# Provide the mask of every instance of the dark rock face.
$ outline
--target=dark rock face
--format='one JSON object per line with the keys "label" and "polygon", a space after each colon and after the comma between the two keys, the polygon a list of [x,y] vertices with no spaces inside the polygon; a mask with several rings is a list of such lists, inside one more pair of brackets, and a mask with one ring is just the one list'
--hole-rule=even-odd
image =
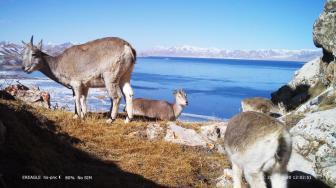
{"label": "dark rock face", "polygon": [[274,104],[277,104],[281,102],[286,103],[291,99],[293,94],[293,90],[290,86],[286,85],[283,86],[276,91],[271,94],[271,99]]}
{"label": "dark rock face", "polygon": [[287,111],[292,110],[293,110],[303,103],[307,101],[308,100],[310,96],[308,92],[310,87],[309,85],[302,84],[293,88],[287,85],[285,85],[280,88],[276,91],[271,94],[271,99],[274,104],[276,104],[283,103],[283,104]]}

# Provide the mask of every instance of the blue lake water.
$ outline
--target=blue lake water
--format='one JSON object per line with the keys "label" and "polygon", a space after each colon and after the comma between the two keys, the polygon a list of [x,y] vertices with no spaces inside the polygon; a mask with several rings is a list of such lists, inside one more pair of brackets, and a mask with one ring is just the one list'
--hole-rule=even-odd
{"label": "blue lake water", "polygon": [[207,59],[199,58],[174,58],[149,57],[145,58],[138,58],[132,79],[132,83],[135,90],[135,97],[141,97],[159,99],[173,100],[172,90],[176,88],[184,88],[188,94],[189,104],[184,111],[186,113],[212,116],[225,119],[231,117],[240,111],[240,101],[245,98],[258,96],[270,98],[270,93],[289,81],[296,70],[303,66],[303,62],[262,61],[256,60]]}
{"label": "blue lake water", "polygon": [[[166,100],[170,102],[174,101],[172,93],[173,89],[184,88],[188,96],[189,103],[180,119],[185,120],[206,120],[208,116],[215,118],[226,119],[231,117],[240,111],[240,101],[245,98],[250,97],[265,97],[270,98],[270,93],[289,81],[296,70],[303,66],[304,62],[244,60],[193,58],[186,58],[144,57],[138,59],[132,77],[132,84],[136,98],[140,97],[145,98]],[[31,79],[30,83],[36,83],[40,88],[50,91],[53,98],[53,92],[61,93],[64,96],[55,95],[53,102],[65,103],[72,107],[73,103],[71,91],[51,81],[42,79],[38,82]],[[102,100],[95,97],[89,97],[90,110],[109,110],[110,102],[108,98]],[[96,91],[90,91],[89,95],[103,95],[107,96],[106,92],[100,90]],[[29,76],[43,78],[44,76],[40,73],[34,73]]]}

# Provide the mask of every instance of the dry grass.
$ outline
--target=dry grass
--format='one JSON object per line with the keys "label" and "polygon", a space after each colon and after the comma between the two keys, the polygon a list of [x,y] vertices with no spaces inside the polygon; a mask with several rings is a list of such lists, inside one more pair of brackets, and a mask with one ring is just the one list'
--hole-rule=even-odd
{"label": "dry grass", "polygon": [[[62,169],[63,173],[67,173],[67,163],[79,164],[78,171],[74,169],[72,172],[89,172],[108,167],[112,164],[118,168],[122,172],[133,174],[143,178],[139,184],[135,182],[130,186],[137,187],[165,186],[172,187],[212,187],[216,183],[214,180],[221,175],[223,168],[230,166],[225,156],[199,149],[165,142],[160,140],[156,141],[151,141],[137,137],[131,136],[131,132],[142,131],[146,129],[148,122],[142,121],[135,121],[126,125],[120,118],[111,124],[105,123],[106,117],[102,114],[91,114],[84,120],[72,119],[73,114],[65,111],[53,111],[41,108],[32,108],[17,101],[0,100],[0,104],[2,111],[7,111],[13,115],[6,116],[3,120],[6,126],[13,126],[7,121],[12,121],[13,116],[20,118],[24,117],[22,121],[32,121],[25,125],[30,130],[32,125],[40,128],[34,131],[41,131],[46,130],[55,137],[56,142],[66,143],[71,148],[99,161],[98,167],[92,165],[89,170],[84,167],[81,160],[77,158],[77,154],[67,154],[64,160],[62,154],[76,151],[63,151],[67,148],[60,149],[61,152],[54,155],[48,150],[38,150],[26,151],[28,156],[34,156],[42,154],[52,158],[50,159],[56,163],[39,161],[40,164],[36,164],[32,160],[30,166],[36,166],[47,174],[53,172],[51,166],[59,165]],[[179,123],[186,127],[197,127],[200,125],[194,124],[187,124]],[[23,147],[10,146],[11,150],[21,150]],[[39,138],[38,142],[46,142],[49,137],[43,137],[43,139]],[[165,122],[155,122],[164,126]],[[22,154],[22,151],[15,151],[14,153]],[[106,171],[101,171],[98,175],[102,175]],[[50,165],[46,168],[42,168],[43,165]],[[112,178],[103,181],[114,181]],[[28,130],[25,134],[31,134]],[[34,123],[34,121],[39,121],[39,123]],[[34,137],[28,139],[38,139]],[[117,181],[123,181],[119,179]]]}
{"label": "dry grass", "polygon": [[335,108],[336,108],[336,93],[332,94],[334,95],[328,96],[327,95],[323,96],[323,97],[319,105],[317,106],[319,107],[318,110],[321,111],[330,109]]}
{"label": "dry grass", "polygon": [[197,123],[183,122],[176,122],[176,124],[184,128],[189,129],[194,129],[196,131],[200,131],[201,124],[202,125],[204,124],[200,123],[195,122]]}
{"label": "dry grass", "polygon": [[284,117],[283,119],[287,128],[289,129],[295,126],[299,121],[305,117],[303,114],[299,114],[293,113],[291,114],[290,114]]}
{"label": "dry grass", "polygon": [[309,88],[309,91],[308,92],[310,96],[310,100],[311,99],[317,96],[322,93],[322,92],[326,90],[327,87],[320,81],[313,87]]}

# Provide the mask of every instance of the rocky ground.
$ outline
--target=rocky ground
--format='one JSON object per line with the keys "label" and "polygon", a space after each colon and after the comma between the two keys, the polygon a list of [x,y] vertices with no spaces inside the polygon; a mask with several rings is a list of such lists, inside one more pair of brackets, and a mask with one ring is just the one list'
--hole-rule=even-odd
{"label": "rocky ground", "polygon": [[[19,100],[13,100],[1,94],[0,105],[0,173],[0,186],[5,187],[23,187],[29,185],[33,187],[44,187],[48,185],[52,187],[68,187],[74,185],[84,187],[214,187],[218,182],[217,178],[221,176],[224,169],[229,167],[229,163],[224,155],[218,153],[214,141],[217,137],[216,127],[222,124],[215,123],[210,126],[202,126],[198,124],[158,122],[150,122],[138,120],[125,125],[122,118],[118,118],[112,125],[105,123],[108,114],[91,114],[84,120],[73,120],[71,112],[58,110],[54,111],[41,107],[34,108]],[[63,180],[46,181],[22,180],[22,175],[61,176]],[[81,181],[64,181],[65,176],[71,175],[92,176],[93,180]]]}

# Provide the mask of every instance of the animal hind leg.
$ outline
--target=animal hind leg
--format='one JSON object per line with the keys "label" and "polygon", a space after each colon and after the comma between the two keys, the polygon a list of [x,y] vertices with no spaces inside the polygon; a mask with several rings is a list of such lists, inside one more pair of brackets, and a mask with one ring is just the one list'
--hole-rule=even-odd
{"label": "animal hind leg", "polygon": [[287,186],[287,172],[285,171],[273,170],[271,176],[271,180],[272,188],[286,188]]}
{"label": "animal hind leg", "polygon": [[82,110],[80,115],[81,115],[82,118],[84,118],[87,112],[87,105],[86,101],[89,89],[88,87],[84,87],[83,86],[82,91],[80,98],[80,101]]}
{"label": "animal hind leg", "polygon": [[242,171],[233,161],[232,163],[233,179],[233,187],[236,188],[241,188],[242,180]]}
{"label": "animal hind leg", "polygon": [[[75,104],[75,109],[74,107],[75,112],[75,116],[76,115],[78,114],[76,105],[76,101]],[[75,101],[75,93],[74,89],[72,89],[73,98]]]}
{"label": "animal hind leg", "polygon": [[81,111],[80,98],[81,94],[82,96],[81,91],[81,87],[78,86],[78,87],[73,88],[73,89],[75,96],[74,95],[75,103],[75,109],[76,107],[75,113],[76,113],[74,117],[74,119],[79,118],[77,117],[81,115]]}
{"label": "animal hind leg", "polygon": [[131,120],[133,119],[133,94],[134,96],[132,88],[129,82],[127,82],[122,86],[122,90],[125,98],[126,104],[126,108],[127,116],[125,122],[126,123],[127,123]]}
{"label": "animal hind leg", "polygon": [[115,83],[107,82],[106,85],[107,90],[112,100],[111,117],[111,118],[106,121],[109,123],[110,123],[114,121],[116,119],[119,107],[120,102],[122,95],[121,88],[120,90],[119,84]]}
{"label": "animal hind leg", "polygon": [[245,171],[244,172],[245,178],[248,183],[249,184],[251,188],[266,188],[266,184],[264,180],[264,176],[262,171],[251,172]]}

